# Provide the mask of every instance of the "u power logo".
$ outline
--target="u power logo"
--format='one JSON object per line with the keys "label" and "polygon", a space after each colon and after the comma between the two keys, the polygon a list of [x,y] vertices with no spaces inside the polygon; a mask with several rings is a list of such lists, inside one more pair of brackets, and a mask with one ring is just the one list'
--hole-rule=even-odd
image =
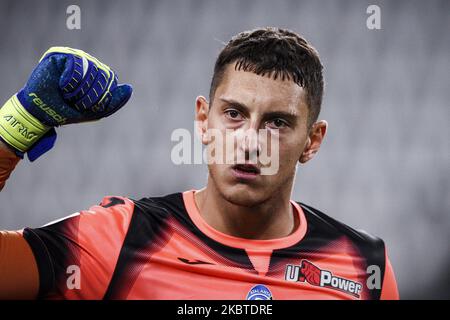
{"label": "u power logo", "polygon": [[337,290],[351,295],[359,299],[362,289],[362,285],[358,282],[333,275],[330,271],[321,269],[307,260],[301,260],[301,265],[287,265],[285,272],[285,280],[293,282],[305,282],[305,281],[311,285]]}

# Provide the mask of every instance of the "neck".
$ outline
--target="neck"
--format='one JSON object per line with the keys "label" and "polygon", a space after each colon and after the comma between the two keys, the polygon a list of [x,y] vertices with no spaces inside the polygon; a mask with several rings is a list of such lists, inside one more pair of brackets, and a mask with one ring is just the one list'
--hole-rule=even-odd
{"label": "neck", "polygon": [[215,185],[208,176],[208,182],[206,187],[195,193],[195,201],[202,217],[213,228],[223,233],[240,238],[264,240],[286,237],[295,231],[299,223],[297,215],[294,215],[292,206],[290,202],[290,198],[292,187],[292,182],[285,185],[284,190],[278,190],[276,194],[268,199],[252,207],[238,205],[226,200],[215,186]]}

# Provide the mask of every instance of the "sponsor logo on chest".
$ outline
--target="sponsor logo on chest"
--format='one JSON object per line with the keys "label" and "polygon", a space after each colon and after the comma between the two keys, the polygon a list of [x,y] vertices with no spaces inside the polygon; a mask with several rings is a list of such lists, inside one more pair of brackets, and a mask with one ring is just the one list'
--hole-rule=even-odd
{"label": "sponsor logo on chest", "polygon": [[307,260],[301,260],[300,265],[286,265],[285,274],[285,280],[292,282],[306,282],[311,285],[326,288],[337,290],[359,298],[361,294],[362,286],[359,282],[333,275],[331,271],[321,269]]}

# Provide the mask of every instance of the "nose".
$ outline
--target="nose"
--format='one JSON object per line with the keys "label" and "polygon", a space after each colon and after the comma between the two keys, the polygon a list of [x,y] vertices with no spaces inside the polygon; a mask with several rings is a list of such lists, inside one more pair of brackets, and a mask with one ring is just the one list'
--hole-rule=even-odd
{"label": "nose", "polygon": [[251,128],[241,131],[238,135],[238,151],[239,149],[238,156],[238,160],[244,160],[247,162],[256,163],[258,158],[260,155],[261,149],[260,142],[258,138],[258,132],[255,128]]}

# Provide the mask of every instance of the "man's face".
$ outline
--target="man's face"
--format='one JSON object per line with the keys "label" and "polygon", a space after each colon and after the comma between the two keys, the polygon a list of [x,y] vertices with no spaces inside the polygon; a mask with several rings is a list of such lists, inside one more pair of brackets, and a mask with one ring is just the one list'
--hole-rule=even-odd
{"label": "man's face", "polygon": [[[223,78],[215,92],[211,107],[206,101],[197,99],[197,120],[200,120],[204,134],[202,140],[210,148],[216,148],[216,152],[222,152],[233,159],[233,163],[210,163],[208,167],[211,181],[223,197],[232,203],[243,206],[253,206],[263,202],[287,190],[290,194],[297,164],[308,143],[308,130],[307,126],[308,112],[305,90],[292,81],[279,79],[275,80],[270,77],[258,75],[252,72],[234,70],[234,64],[229,64],[226,69]],[[261,169],[268,165],[261,163],[259,158],[262,150],[269,150],[269,154],[278,158],[278,170],[269,174],[261,174]],[[249,140],[249,132],[257,132],[263,128],[266,139]],[[217,132],[222,135],[223,146],[217,146]],[[238,165],[253,162],[254,168]],[[278,146],[271,142],[278,139]],[[211,136],[210,132],[214,132],[214,140]],[[236,141],[231,146],[228,141]]]}

